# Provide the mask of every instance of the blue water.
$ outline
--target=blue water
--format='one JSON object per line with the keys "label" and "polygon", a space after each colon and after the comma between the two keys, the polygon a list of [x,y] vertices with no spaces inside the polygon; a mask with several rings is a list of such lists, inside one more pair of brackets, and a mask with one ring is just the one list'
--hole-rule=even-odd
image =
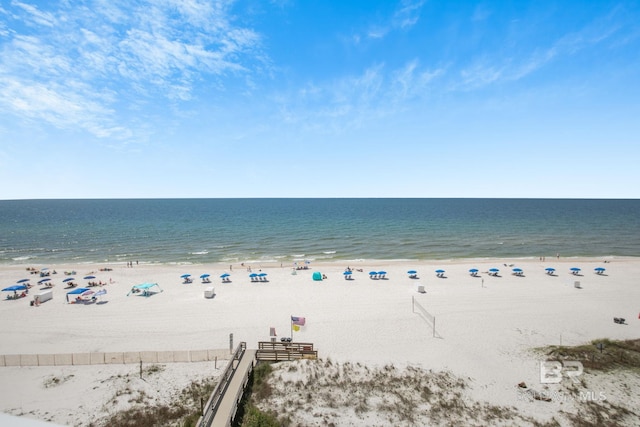
{"label": "blue water", "polygon": [[640,200],[446,199],[142,199],[141,200],[36,200],[0,201],[0,264],[41,264],[67,262],[103,263],[131,261],[162,263],[189,262],[228,262],[275,261],[284,263],[304,259],[321,261],[367,259],[439,259],[504,257],[575,256],[640,256]]}

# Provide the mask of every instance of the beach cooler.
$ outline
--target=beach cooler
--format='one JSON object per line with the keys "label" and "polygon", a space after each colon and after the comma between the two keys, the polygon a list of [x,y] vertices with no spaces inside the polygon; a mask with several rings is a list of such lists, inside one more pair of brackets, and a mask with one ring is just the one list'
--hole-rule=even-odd
{"label": "beach cooler", "polygon": [[204,291],[204,297],[207,298],[213,298],[215,295],[215,291],[214,287],[207,287]]}
{"label": "beach cooler", "polygon": [[32,305],[39,305],[39,304],[52,299],[53,295],[53,294],[52,290],[46,290],[38,293],[33,296],[33,300]]}
{"label": "beach cooler", "polygon": [[425,293],[426,292],[425,289],[424,285],[420,284],[417,284],[417,292],[421,293]]}

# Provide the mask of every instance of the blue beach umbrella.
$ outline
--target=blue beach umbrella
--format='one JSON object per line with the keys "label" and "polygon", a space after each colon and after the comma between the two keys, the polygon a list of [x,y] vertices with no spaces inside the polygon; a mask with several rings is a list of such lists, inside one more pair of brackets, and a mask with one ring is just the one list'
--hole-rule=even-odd
{"label": "blue beach umbrella", "polygon": [[417,274],[417,271],[415,270],[410,270],[406,273],[411,274]]}
{"label": "blue beach umbrella", "polygon": [[491,272],[499,272],[499,269],[495,268],[492,268],[488,270]]}
{"label": "blue beach umbrella", "polygon": [[202,279],[210,277],[210,274],[203,274],[199,277]]}
{"label": "blue beach umbrella", "polygon": [[380,271],[376,274],[381,275],[385,275],[388,273],[385,271]]}
{"label": "blue beach umbrella", "polygon": [[439,273],[440,273],[440,274],[445,272],[444,270],[440,269],[439,269],[434,272]]}
{"label": "blue beach umbrella", "polygon": [[515,273],[521,273],[523,270],[520,268],[514,268],[511,270]]}
{"label": "blue beach umbrella", "polygon": [[27,279],[21,279],[16,282],[17,283],[24,283],[29,281],[31,279],[25,278]]}
{"label": "blue beach umbrella", "polygon": [[468,271],[471,273],[478,273],[479,270],[475,268],[473,268]]}
{"label": "blue beach umbrella", "polygon": [[2,289],[2,291],[14,291],[25,290],[27,289],[26,285],[15,285]]}
{"label": "blue beach umbrella", "polygon": [[191,276],[190,274],[184,274],[180,276],[180,277],[184,279],[185,278],[187,278]]}
{"label": "blue beach umbrella", "polygon": [[371,271],[370,273],[369,271],[369,275],[373,275],[371,276],[376,275],[379,273],[375,271]]}
{"label": "blue beach umbrella", "polygon": [[65,282],[69,282],[75,280],[73,277],[68,277],[70,278],[67,278],[61,281]]}
{"label": "blue beach umbrella", "polygon": [[544,269],[548,272],[554,272],[555,270],[555,268],[554,268],[548,267],[550,268],[546,268]]}
{"label": "blue beach umbrella", "polygon": [[85,276],[84,279],[87,280],[91,280],[96,278],[95,276],[91,275],[87,276]]}
{"label": "blue beach umbrella", "polygon": [[576,273],[580,271],[581,271],[581,269],[576,267],[574,267],[570,268],[571,271]]}
{"label": "blue beach umbrella", "polygon": [[256,273],[252,273],[248,275],[250,276],[248,277],[253,278],[258,277],[258,274]]}
{"label": "blue beach umbrella", "polygon": [[221,278],[225,278],[230,276],[230,274],[226,273],[223,274],[219,277]]}
{"label": "blue beach umbrella", "polygon": [[45,283],[51,280],[50,278],[45,278],[40,280],[39,279],[38,284],[40,284]]}
{"label": "blue beach umbrella", "polygon": [[596,273],[600,274],[604,272],[605,270],[606,269],[602,267],[598,267],[594,269],[596,272]]}
{"label": "blue beach umbrella", "polygon": [[350,275],[353,273],[350,271],[346,271],[342,274],[346,275]]}

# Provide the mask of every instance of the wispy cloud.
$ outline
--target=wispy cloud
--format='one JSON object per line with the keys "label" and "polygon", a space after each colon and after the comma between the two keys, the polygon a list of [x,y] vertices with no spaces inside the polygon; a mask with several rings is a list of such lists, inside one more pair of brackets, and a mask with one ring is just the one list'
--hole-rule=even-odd
{"label": "wispy cloud", "polygon": [[409,102],[415,99],[424,100],[445,73],[445,68],[428,68],[420,65],[419,60],[411,60],[398,69],[390,69],[382,63],[373,65],[364,70],[361,74],[348,76],[321,85],[313,84],[304,88],[291,97],[282,97],[278,100],[282,105],[280,112],[283,119],[290,123],[294,122],[306,127],[311,127],[320,132],[340,132],[349,128],[359,128],[371,122],[403,111]]}
{"label": "wispy cloud", "polygon": [[[367,38],[374,39],[382,39],[393,31],[400,30],[407,30],[416,25],[419,20],[421,10],[426,0],[402,0],[392,15],[387,20],[373,24],[365,32]],[[359,41],[361,36],[357,35],[352,39]]]}
{"label": "wispy cloud", "polygon": [[400,6],[394,14],[392,21],[394,27],[397,28],[406,29],[415,25],[419,19],[421,9],[425,2],[425,0],[403,0]]}
{"label": "wispy cloud", "polygon": [[231,15],[231,1],[210,2],[203,0],[140,0],[135,2],[115,0],[95,0],[83,5],[58,2],[46,4],[16,0],[0,11],[0,85],[8,89],[0,92],[0,109],[24,118],[44,121],[58,127],[83,129],[99,137],[125,138],[133,132],[112,124],[120,117],[116,105],[135,104],[139,98],[154,99],[158,97],[177,102],[191,99],[196,84],[205,76],[224,76],[252,72],[248,65],[258,61],[260,38],[253,30],[236,26]]}
{"label": "wispy cloud", "polygon": [[[522,52],[518,55],[509,55],[499,51],[495,54],[485,53],[477,57],[473,58],[471,62],[460,70],[459,79],[452,84],[452,89],[465,91],[479,89],[495,83],[516,81],[526,77],[545,67],[555,61],[575,55],[584,50],[592,48],[614,38],[624,31],[626,27],[613,18],[620,13],[615,9],[608,15],[598,19],[578,31],[568,33],[557,39],[547,46],[535,46],[528,51]],[[476,19],[477,11],[472,18]]]}

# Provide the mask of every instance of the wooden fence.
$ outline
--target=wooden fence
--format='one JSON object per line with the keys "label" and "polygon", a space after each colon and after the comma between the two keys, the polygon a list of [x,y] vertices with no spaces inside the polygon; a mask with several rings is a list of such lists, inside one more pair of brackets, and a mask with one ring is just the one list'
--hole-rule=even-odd
{"label": "wooden fence", "polygon": [[43,354],[16,354],[0,355],[0,367],[23,366],[60,366],[83,365],[116,364],[153,363],[203,362],[230,358],[229,349],[219,350],[164,351],[115,352],[77,353]]}

